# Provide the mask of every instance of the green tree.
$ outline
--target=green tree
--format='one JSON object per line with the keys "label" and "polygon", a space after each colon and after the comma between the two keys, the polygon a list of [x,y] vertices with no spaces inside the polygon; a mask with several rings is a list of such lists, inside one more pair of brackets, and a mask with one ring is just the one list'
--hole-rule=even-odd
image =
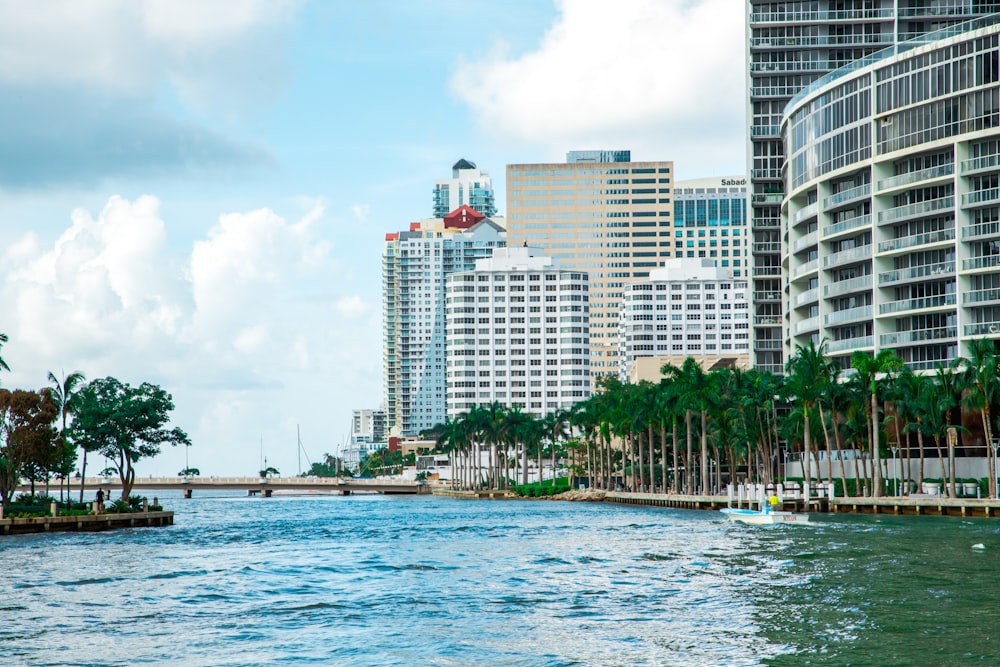
{"label": "green tree", "polygon": [[187,445],[190,441],[186,433],[178,427],[165,429],[174,406],[171,395],[158,386],[148,383],[133,387],[112,377],[92,381],[81,389],[71,431],[72,437],[86,450],[99,452],[111,461],[121,480],[123,499],[128,500],[135,480],[135,464],[140,460],[158,455],[163,445]]}
{"label": "green tree", "polygon": [[[5,360],[0,355],[0,370],[5,370],[9,372],[10,368]],[[0,333],[0,349],[2,349],[3,345],[8,342],[8,337],[5,333]]]}
{"label": "green tree", "polygon": [[831,374],[830,363],[824,355],[825,341],[821,342],[818,348],[811,339],[806,346],[796,345],[794,356],[786,364],[787,371],[786,390],[790,398],[798,405],[802,412],[803,441],[803,475],[807,483],[811,481],[812,437],[811,438],[812,411],[821,405],[821,398],[828,390],[831,383]]}
{"label": "green tree", "polygon": [[57,434],[54,425],[58,412],[50,390],[45,388],[37,392],[0,389],[0,501],[4,507],[8,505],[25,471],[30,468],[47,469],[56,452]]}
{"label": "green tree", "polygon": [[980,413],[984,432],[988,475],[988,494],[990,498],[997,498],[997,490],[993,446],[993,430],[991,406],[1000,402],[1000,360],[993,340],[984,338],[971,341],[969,348],[969,356],[965,361],[962,376],[962,383],[966,390],[963,402],[965,406]]}
{"label": "green tree", "polygon": [[891,350],[881,350],[874,356],[865,351],[855,351],[851,357],[851,365],[857,372],[850,380],[857,387],[859,398],[863,396],[867,404],[866,415],[870,431],[870,449],[873,465],[873,497],[882,496],[882,480],[880,438],[882,426],[879,416],[879,405],[878,394],[879,384],[891,379],[892,373],[900,371],[904,365],[901,359]]}
{"label": "green tree", "polygon": [[[47,376],[52,386],[52,394],[61,418],[61,426],[59,432],[60,450],[54,470],[60,478],[60,497],[62,497],[62,486],[63,480],[67,480],[72,471],[76,461],[76,448],[68,436],[68,421],[75,408],[74,400],[80,385],[86,381],[85,377],[82,372],[77,371],[64,376],[61,381],[50,371]],[[84,488],[84,480],[86,469],[86,459],[84,458],[81,479],[81,503],[83,498]]]}

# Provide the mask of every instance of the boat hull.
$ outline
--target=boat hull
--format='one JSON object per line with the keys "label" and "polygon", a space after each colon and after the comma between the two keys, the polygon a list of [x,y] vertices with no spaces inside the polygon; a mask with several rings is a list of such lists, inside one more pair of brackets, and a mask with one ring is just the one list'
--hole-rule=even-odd
{"label": "boat hull", "polygon": [[740,522],[753,525],[792,524],[798,524],[809,523],[809,514],[775,511],[766,513],[754,510],[730,508],[719,510],[732,522]]}

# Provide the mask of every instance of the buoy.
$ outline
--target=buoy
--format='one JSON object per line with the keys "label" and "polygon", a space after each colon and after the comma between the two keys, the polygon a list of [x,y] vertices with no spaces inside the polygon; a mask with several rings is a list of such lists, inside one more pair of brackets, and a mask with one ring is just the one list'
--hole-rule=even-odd
{"label": "buoy", "polygon": [[985,549],[985,545],[982,543],[978,543],[973,545],[972,544],[972,549],[981,550]]}

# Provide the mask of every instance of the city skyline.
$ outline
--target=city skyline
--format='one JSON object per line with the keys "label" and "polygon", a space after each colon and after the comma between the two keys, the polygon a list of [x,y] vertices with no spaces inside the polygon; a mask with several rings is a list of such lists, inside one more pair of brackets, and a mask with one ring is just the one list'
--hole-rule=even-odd
{"label": "city skyline", "polygon": [[[52,3],[42,22],[28,6],[0,3],[0,140],[6,151],[0,178],[0,286],[1,330],[11,337],[1,353],[13,370],[0,376],[3,387],[41,388],[49,371],[156,382],[172,393],[177,407],[173,420],[192,436],[191,463],[207,473],[255,471],[262,453],[286,475],[296,472],[295,425],[301,425],[303,445],[314,460],[337,449],[348,432],[352,409],[378,406],[382,393],[380,253],[383,235],[429,215],[434,184],[461,157],[490,172],[503,216],[506,164],[562,160],[567,150],[629,148],[635,160],[672,159],[680,178],[742,173],[744,163],[743,78],[744,6],[732,0],[669,5],[648,0],[609,6],[604,3],[411,3],[382,7],[296,2],[253,5],[174,3]],[[143,465],[140,473],[171,474],[183,467],[184,451],[169,451]]]}

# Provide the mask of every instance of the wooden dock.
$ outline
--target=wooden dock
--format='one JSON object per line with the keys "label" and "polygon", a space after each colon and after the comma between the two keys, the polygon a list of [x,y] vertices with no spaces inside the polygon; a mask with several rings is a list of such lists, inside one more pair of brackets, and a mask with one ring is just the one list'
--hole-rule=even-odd
{"label": "wooden dock", "polygon": [[19,518],[8,518],[0,519],[0,535],[9,535],[56,532],[93,532],[136,527],[161,527],[173,525],[174,511],[158,511],[160,512],[114,513],[93,515]]}

